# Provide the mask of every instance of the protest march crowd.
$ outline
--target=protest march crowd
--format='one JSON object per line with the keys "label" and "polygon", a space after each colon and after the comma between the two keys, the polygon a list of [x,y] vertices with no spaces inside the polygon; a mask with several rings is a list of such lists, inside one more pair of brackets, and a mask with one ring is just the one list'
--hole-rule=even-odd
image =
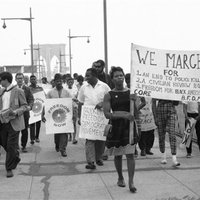
{"label": "protest march crowd", "polygon": [[[153,155],[152,148],[154,144],[154,132],[157,128],[158,134],[158,138],[161,155],[161,163],[166,165],[167,161],[165,146],[165,139],[166,133],[168,133],[172,159],[172,166],[177,167],[181,165],[177,158],[177,144],[175,127],[177,122],[176,106],[181,102],[176,101],[139,96],[130,92],[131,78],[131,73],[125,74],[121,67],[111,67],[109,75],[104,72],[105,64],[103,60],[98,60],[92,63],[92,67],[87,69],[84,77],[75,73],[73,75],[57,73],[49,83],[46,77],[41,78],[42,83],[39,84],[35,75],[28,77],[22,73],[18,73],[13,77],[10,72],[0,72],[0,144],[5,150],[6,154],[5,167],[7,172],[6,177],[13,177],[13,171],[20,162],[20,153],[27,153],[28,135],[30,131],[30,144],[33,145],[40,142],[40,132],[41,122],[45,122],[47,134],[54,134],[55,150],[61,153],[61,156],[67,157],[67,145],[70,140],[75,146],[78,142],[77,137],[85,139],[86,170],[95,170],[97,165],[103,167],[104,161],[108,159],[108,156],[114,156],[114,165],[118,176],[117,185],[120,187],[126,187],[126,182],[123,177],[122,160],[122,156],[125,155],[127,160],[128,178],[128,185],[130,192],[135,193],[137,190],[134,184],[135,160],[140,150],[140,156]],[[190,128],[196,129],[197,142],[200,149],[200,121],[199,102],[184,102],[183,111],[185,115],[185,126],[186,130]],[[190,135],[186,135],[184,143],[186,150],[186,158],[192,157],[192,141]],[[14,77],[17,85],[12,83]],[[78,125],[80,129],[78,134],[77,131]]]}

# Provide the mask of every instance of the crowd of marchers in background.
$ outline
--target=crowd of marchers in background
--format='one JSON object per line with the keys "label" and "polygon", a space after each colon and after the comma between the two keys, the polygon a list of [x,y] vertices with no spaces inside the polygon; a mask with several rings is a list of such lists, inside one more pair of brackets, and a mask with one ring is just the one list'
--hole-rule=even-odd
{"label": "crowd of marchers in background", "polygon": [[[67,157],[67,145],[70,140],[74,145],[78,143],[77,130],[81,123],[81,111],[83,105],[91,105],[102,112],[109,121],[112,127],[107,137],[106,141],[86,139],[85,143],[86,169],[91,170],[95,170],[97,165],[102,167],[109,156],[114,156],[114,163],[118,176],[117,184],[120,188],[126,186],[122,171],[122,156],[125,155],[127,159],[128,179],[128,185],[131,192],[135,193],[137,190],[133,181],[135,169],[135,159],[138,155],[138,147],[140,150],[140,156],[153,155],[152,148],[154,144],[155,132],[157,128],[160,151],[162,155],[161,164],[167,164],[167,158],[165,148],[165,139],[166,133],[168,133],[172,158],[172,165],[175,167],[181,166],[177,159],[177,147],[175,126],[177,121],[176,107],[180,102],[168,100],[163,100],[140,97],[130,93],[131,73],[124,74],[123,68],[112,66],[109,74],[105,74],[105,64],[103,60],[98,60],[93,62],[91,67],[87,69],[84,76],[74,72],[73,77],[69,74],[61,74],[57,73],[52,80],[48,81],[44,76],[39,84],[35,75],[25,76],[21,73],[17,73],[14,77],[8,72],[2,72],[0,75],[0,82],[1,86],[0,93],[0,144],[6,151],[6,157],[5,166],[7,173],[7,177],[13,177],[13,171],[17,166],[20,161],[20,152],[24,153],[28,152],[27,146],[28,142],[28,134],[30,131],[30,146],[40,142],[40,131],[41,123],[46,121],[44,112],[42,113],[41,120],[29,125],[30,111],[34,105],[34,94],[43,91],[47,98],[72,98],[73,110],[73,117],[74,133],[64,133],[54,134],[55,151],[60,152],[62,157]],[[199,103],[191,102],[184,102],[183,111],[185,115],[185,121],[187,125],[189,119],[192,118],[196,120],[195,126],[196,130],[198,145],[200,149],[200,108]],[[192,140],[188,148],[186,148],[187,158],[192,158]],[[130,139],[132,132],[130,129],[130,123],[133,123],[134,142],[130,144]],[[151,122],[145,127],[144,122],[147,115],[152,117]],[[7,112],[10,108],[9,115],[9,120],[3,120],[1,116]],[[130,108],[131,103],[135,109],[133,113]],[[12,84],[13,77],[17,85]]]}

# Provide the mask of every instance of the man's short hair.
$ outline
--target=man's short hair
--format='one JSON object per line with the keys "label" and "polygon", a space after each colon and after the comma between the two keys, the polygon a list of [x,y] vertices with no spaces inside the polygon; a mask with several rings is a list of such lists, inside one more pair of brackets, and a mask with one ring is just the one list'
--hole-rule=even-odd
{"label": "man's short hair", "polygon": [[96,69],[97,68],[89,68],[85,71],[90,71],[91,73],[94,77],[98,77],[98,73]]}
{"label": "man's short hair", "polygon": [[30,77],[30,80],[32,78],[36,78],[36,77],[33,73]]}
{"label": "man's short hair", "polygon": [[9,72],[2,72],[0,75],[0,79],[2,80],[6,80],[10,83],[12,83],[13,77],[11,73]]}
{"label": "man's short hair", "polygon": [[62,81],[62,75],[60,73],[56,73],[54,77],[54,79],[55,81],[61,79]]}
{"label": "man's short hair", "polygon": [[21,74],[24,78],[24,74],[20,72],[18,72],[17,74],[16,72],[15,79],[17,76],[21,76]]}
{"label": "man's short hair", "polygon": [[71,80],[74,80],[74,78],[70,77],[68,79],[67,77],[67,82]]}
{"label": "man's short hair", "polygon": [[105,62],[102,60],[97,60],[96,63],[100,63],[101,67],[103,67],[104,69],[105,65]]}
{"label": "man's short hair", "polygon": [[47,77],[42,77],[42,81],[43,80],[47,81]]}

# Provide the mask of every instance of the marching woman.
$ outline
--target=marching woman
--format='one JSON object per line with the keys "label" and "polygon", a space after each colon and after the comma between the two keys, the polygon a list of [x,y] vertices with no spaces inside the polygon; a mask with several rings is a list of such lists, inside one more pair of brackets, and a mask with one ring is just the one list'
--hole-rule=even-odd
{"label": "marching woman", "polygon": [[[134,115],[131,114],[130,109],[130,98],[136,101],[136,95],[130,95],[130,90],[126,87],[124,87],[124,73],[122,67],[112,67],[110,72],[110,76],[115,86],[113,90],[112,90],[104,96],[104,101],[103,106],[104,110],[104,114],[107,119],[109,119],[112,125],[112,130],[107,136],[106,146],[107,148],[105,154],[110,155],[114,155],[114,162],[116,170],[118,174],[118,180],[117,185],[120,187],[124,187],[126,186],[123,175],[122,170],[122,155],[126,155],[127,160],[128,176],[128,182],[130,191],[134,193],[136,192],[136,187],[135,189],[133,178],[134,178],[135,166],[134,153],[135,145],[129,143],[129,129],[130,121],[134,121],[134,118],[138,117],[136,106],[134,110]],[[137,132],[136,126],[134,126],[134,132]]]}

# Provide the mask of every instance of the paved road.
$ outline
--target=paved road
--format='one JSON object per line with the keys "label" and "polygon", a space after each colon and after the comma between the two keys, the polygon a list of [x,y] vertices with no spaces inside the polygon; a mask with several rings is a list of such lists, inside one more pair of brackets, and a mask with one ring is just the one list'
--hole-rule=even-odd
{"label": "paved road", "polygon": [[[38,200],[50,200],[83,199],[92,200],[96,199],[103,200],[129,199],[144,200],[177,200],[181,199],[188,200],[195,200],[200,199],[200,154],[195,143],[193,150],[193,157],[190,159],[185,158],[185,149],[178,149],[178,159],[181,163],[180,168],[173,168],[170,155],[169,144],[167,143],[168,162],[165,166],[160,164],[160,153],[159,153],[157,137],[153,148],[154,155],[143,157],[139,156],[136,161],[135,185],[138,190],[136,194],[129,193],[128,187],[120,188],[116,185],[117,179],[117,175],[114,168],[112,156],[109,160],[104,162],[104,166],[98,167],[95,171],[85,170],[85,163],[84,140],[79,140],[78,145],[73,145],[70,141],[67,149],[68,157],[66,158],[61,157],[54,149],[53,139],[53,135],[45,135],[44,125],[42,125],[41,132],[41,142],[32,146],[28,145],[29,153],[21,153],[21,162],[18,167],[14,172],[14,177],[7,179],[4,166],[5,152],[2,151],[2,155],[0,159],[0,199],[21,200],[31,199]],[[124,158],[123,163],[125,180],[128,181],[126,162]]]}

